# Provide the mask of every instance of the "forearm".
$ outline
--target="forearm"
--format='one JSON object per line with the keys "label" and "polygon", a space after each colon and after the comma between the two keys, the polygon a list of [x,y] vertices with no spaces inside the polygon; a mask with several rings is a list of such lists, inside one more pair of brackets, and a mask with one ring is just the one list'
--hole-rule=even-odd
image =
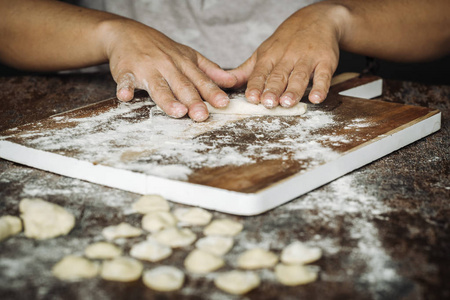
{"label": "forearm", "polygon": [[98,11],[90,10],[55,1],[39,0],[41,1],[19,0],[12,1],[6,0],[0,0],[0,9],[2,16],[0,20],[0,60],[5,64],[21,69],[46,71],[76,68],[107,62],[108,58],[106,53],[104,37],[102,33],[102,24],[106,21],[121,17]]}
{"label": "forearm", "polygon": [[450,18],[448,14],[450,10],[450,1],[444,0],[425,1],[421,0],[392,0],[388,1],[374,0],[330,0],[318,4],[325,6],[335,6],[338,25],[339,43],[341,49],[356,53],[400,62],[421,61],[433,59],[446,55],[450,52]]}

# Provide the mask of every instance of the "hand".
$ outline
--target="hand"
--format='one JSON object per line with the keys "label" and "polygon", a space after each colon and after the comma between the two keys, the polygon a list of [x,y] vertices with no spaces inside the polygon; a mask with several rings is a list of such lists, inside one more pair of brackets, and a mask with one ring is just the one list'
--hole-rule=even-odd
{"label": "hand", "polygon": [[273,108],[279,104],[284,107],[292,107],[300,101],[312,77],[313,85],[308,99],[313,103],[320,103],[326,98],[332,76],[337,67],[339,56],[339,34],[338,25],[340,18],[339,13],[330,5],[318,3],[299,10],[285,21],[253,54],[249,59],[236,69],[229,71],[239,79],[235,87],[243,86],[247,81],[247,86],[245,94],[250,103],[261,103],[268,108]]}
{"label": "hand", "polygon": [[106,21],[103,29],[105,33],[104,43],[110,64],[111,73],[117,84],[117,98],[123,101],[128,101],[133,98],[135,89],[145,89],[157,105],[170,116],[177,118],[183,117],[187,113],[194,121],[205,121],[208,117],[208,111],[202,99],[209,102],[212,106],[219,108],[226,107],[229,102],[228,95],[218,87],[233,87],[237,80],[235,76],[225,71],[189,47],[176,43],[161,33],[140,23],[125,19],[116,20]]}

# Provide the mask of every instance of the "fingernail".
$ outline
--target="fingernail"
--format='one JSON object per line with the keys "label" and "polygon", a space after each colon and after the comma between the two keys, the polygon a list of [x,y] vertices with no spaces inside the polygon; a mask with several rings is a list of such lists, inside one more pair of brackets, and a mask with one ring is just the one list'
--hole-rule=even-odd
{"label": "fingernail", "polygon": [[262,104],[267,108],[272,108],[276,106],[276,97],[275,95],[271,93],[266,93],[262,101]]}
{"label": "fingernail", "polygon": [[189,114],[194,121],[196,121],[200,122],[206,120],[208,116],[208,113],[206,109],[202,106],[197,106],[191,109]]}
{"label": "fingernail", "polygon": [[132,100],[133,96],[133,95],[129,88],[121,88],[117,93],[117,98],[122,101],[128,101]]}
{"label": "fingernail", "polygon": [[176,102],[172,104],[172,107],[170,116],[176,118],[180,118],[186,115],[187,111],[188,111],[186,106],[180,103],[176,103]]}
{"label": "fingernail", "polygon": [[247,97],[248,102],[255,104],[258,104],[259,102],[259,93],[256,91],[251,91]]}
{"label": "fingernail", "polygon": [[228,106],[229,102],[230,102],[229,98],[226,96],[219,96],[218,99],[216,99],[215,103],[218,108],[223,108],[227,106]]}
{"label": "fingernail", "polygon": [[290,107],[294,105],[294,103],[295,103],[291,94],[286,94],[288,95],[284,95],[280,100],[280,105],[284,107]]}
{"label": "fingernail", "polygon": [[319,93],[315,92],[311,94],[310,94],[309,98],[311,102],[317,104],[322,102],[322,98]]}

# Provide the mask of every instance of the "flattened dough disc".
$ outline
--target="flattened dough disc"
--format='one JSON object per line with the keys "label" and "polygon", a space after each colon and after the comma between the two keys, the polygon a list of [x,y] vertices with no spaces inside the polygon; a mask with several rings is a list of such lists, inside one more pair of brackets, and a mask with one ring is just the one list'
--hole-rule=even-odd
{"label": "flattened dough disc", "polygon": [[212,114],[224,114],[247,115],[260,115],[283,116],[295,116],[305,114],[307,106],[305,103],[299,103],[293,107],[287,108],[280,106],[270,109],[265,108],[261,103],[257,105],[250,103],[243,97],[239,97],[230,99],[229,105],[225,108],[215,108],[205,101],[208,111]]}

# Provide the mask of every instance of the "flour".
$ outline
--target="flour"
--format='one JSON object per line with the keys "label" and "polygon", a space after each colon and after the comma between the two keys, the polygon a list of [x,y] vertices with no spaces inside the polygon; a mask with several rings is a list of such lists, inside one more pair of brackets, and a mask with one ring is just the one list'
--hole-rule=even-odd
{"label": "flour", "polygon": [[[281,207],[282,209],[291,213],[295,211],[315,211],[315,215],[307,213],[301,215],[307,223],[313,223],[320,222],[329,226],[333,225],[333,220],[339,216],[350,216],[350,237],[357,241],[357,247],[351,249],[350,264],[366,264],[365,273],[360,274],[361,289],[370,291],[374,299],[383,299],[383,292],[389,292],[401,280],[393,267],[393,261],[383,248],[378,236],[378,230],[371,221],[374,216],[388,212],[391,210],[374,196],[369,195],[357,185],[355,175],[347,175],[336,180],[319,190],[311,192],[304,196]],[[309,245],[317,246],[324,250],[326,256],[335,254],[343,249],[339,249],[338,240],[333,240],[333,236],[325,238],[316,235]],[[326,272],[321,272],[321,279],[327,281],[343,281],[338,277],[328,276]],[[344,272],[340,276],[347,276]]]}
{"label": "flour", "polygon": [[[337,125],[336,121],[331,113],[317,110],[312,110],[300,117],[271,117],[267,118],[257,117],[249,118],[233,115],[211,115],[207,122],[197,123],[188,118],[174,119],[154,110],[154,103],[139,99],[129,103],[117,103],[99,113],[87,114],[82,111],[75,111],[68,114],[58,115],[51,118],[52,126],[42,125],[43,121],[30,126],[33,129],[11,131],[15,136],[23,140],[26,146],[67,156],[94,163],[170,179],[186,181],[193,172],[205,166],[213,168],[232,165],[237,166],[252,164],[264,160],[284,160],[293,159],[301,162],[304,171],[337,158],[340,154],[325,144],[337,147],[350,142],[351,138],[346,135],[339,134],[334,129]],[[345,128],[368,126],[366,121],[360,118],[349,124]],[[318,133],[317,129],[324,129],[327,133]],[[230,97],[242,97],[241,93]]]}

